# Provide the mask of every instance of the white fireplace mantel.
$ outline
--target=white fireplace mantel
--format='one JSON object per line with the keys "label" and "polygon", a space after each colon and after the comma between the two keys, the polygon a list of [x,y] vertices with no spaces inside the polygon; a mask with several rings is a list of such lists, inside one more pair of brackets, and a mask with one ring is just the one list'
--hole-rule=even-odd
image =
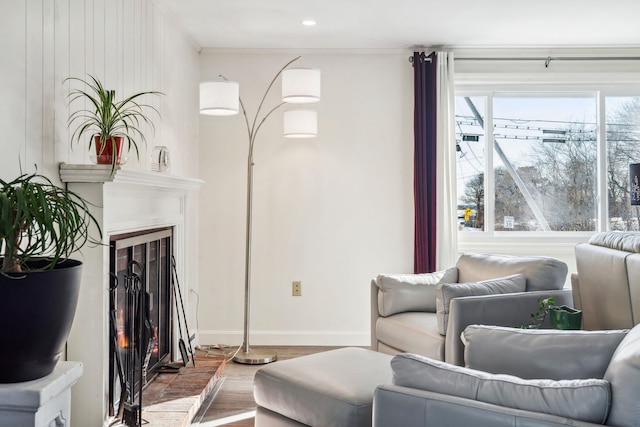
{"label": "white fireplace mantel", "polygon": [[198,190],[204,182],[200,179],[188,178],[169,174],[145,171],[123,169],[117,165],[112,175],[110,165],[73,164],[60,163],[60,177],[63,182],[68,183],[112,183],[122,185],[140,185],[150,187],[168,188],[190,190]]}
{"label": "white fireplace mantel", "polygon": [[[197,192],[204,182],[198,179],[182,177],[163,173],[117,168],[112,172],[111,165],[63,164],[59,168],[61,180],[68,188],[89,202],[92,215],[96,218],[102,231],[102,245],[86,245],[76,257],[83,262],[83,275],[77,311],[67,346],[67,360],[83,362],[84,374],[74,389],[72,396],[72,418],[93,426],[108,425],[107,403],[108,399],[109,327],[108,319],[109,301],[109,237],[117,234],[162,227],[174,227],[174,252],[179,281],[183,295],[190,295],[190,290],[197,290]],[[193,324],[195,319],[189,308],[189,297],[184,302],[188,320]]]}

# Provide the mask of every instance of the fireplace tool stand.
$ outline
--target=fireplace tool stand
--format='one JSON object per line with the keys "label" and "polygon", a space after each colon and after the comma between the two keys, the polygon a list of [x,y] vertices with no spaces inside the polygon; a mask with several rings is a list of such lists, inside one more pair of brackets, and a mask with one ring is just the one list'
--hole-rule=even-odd
{"label": "fireplace tool stand", "polygon": [[[141,289],[144,282],[144,267],[136,261],[130,261],[127,275],[125,275],[126,315],[127,322],[123,326],[123,331],[128,339],[125,346],[118,342],[117,317],[115,300],[118,285],[117,276],[114,281],[114,286],[110,288],[112,301],[111,319],[111,330],[113,335],[114,355],[122,388],[117,415],[118,419],[128,427],[140,427],[142,423],[142,391],[146,383],[146,374],[154,344],[153,328],[150,321],[150,309],[147,289]],[[124,350],[125,354],[123,358],[120,352]]]}
{"label": "fireplace tool stand", "polygon": [[[172,286],[176,309],[177,321],[177,325],[179,333],[179,350],[181,354],[183,367],[187,365],[189,361],[189,353],[191,356],[191,360],[194,368],[196,366],[195,363],[194,351],[191,342],[191,337],[189,331],[180,285],[178,278],[176,266],[175,257],[171,254]],[[183,338],[182,329],[182,322],[184,323],[184,327],[187,337],[188,346],[189,352],[187,352],[187,346]],[[178,305],[178,299],[180,304],[182,317],[180,315],[180,311]]]}
{"label": "fireplace tool stand", "polygon": [[116,324],[117,319],[116,308],[116,293],[118,285],[118,279],[116,275],[111,274],[113,281],[110,283],[114,284],[110,288],[110,301],[111,305],[110,316],[110,325],[112,338],[113,352],[113,356],[116,362],[117,374],[119,378],[120,387],[121,387],[119,400],[120,404],[116,416],[116,420],[122,420],[124,417],[124,402],[128,401],[131,392],[130,385],[126,379],[123,364],[118,346],[118,336]]}

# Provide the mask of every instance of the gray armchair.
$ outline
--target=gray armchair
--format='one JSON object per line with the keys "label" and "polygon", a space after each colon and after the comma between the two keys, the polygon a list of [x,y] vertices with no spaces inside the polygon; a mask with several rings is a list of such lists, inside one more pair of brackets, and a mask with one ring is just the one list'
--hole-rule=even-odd
{"label": "gray armchair", "polygon": [[554,258],[546,257],[517,257],[482,254],[462,254],[453,268],[430,274],[402,274],[380,275],[371,282],[371,349],[393,355],[405,352],[413,353],[459,365],[464,364],[463,349],[460,334],[469,324],[481,324],[517,327],[530,322],[530,314],[537,310],[539,298],[554,297],[558,305],[572,305],[571,289],[563,289],[568,271],[566,264]]}
{"label": "gray armchair", "polygon": [[630,328],[640,323],[640,232],[603,232],[594,234],[587,243],[581,243],[575,246],[577,273],[572,275],[572,288],[575,307],[583,310],[583,329],[592,330]]}
{"label": "gray armchair", "polygon": [[471,426],[477,427],[586,426],[603,425],[625,427],[640,426],[640,325],[631,330],[586,331],[531,330],[482,326],[470,326],[464,330],[466,368],[411,354],[396,355],[392,360],[393,384],[379,386],[374,394],[373,413],[373,427],[399,426],[408,427]]}

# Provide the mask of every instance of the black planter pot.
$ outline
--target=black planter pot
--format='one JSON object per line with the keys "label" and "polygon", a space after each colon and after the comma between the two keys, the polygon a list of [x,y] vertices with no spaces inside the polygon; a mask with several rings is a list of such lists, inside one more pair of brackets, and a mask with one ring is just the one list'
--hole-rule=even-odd
{"label": "black planter pot", "polygon": [[[0,342],[2,348],[0,355],[0,383],[13,383],[38,379],[51,373],[55,367],[64,348],[74,317],[78,299],[81,277],[82,262],[74,260],[65,260],[52,270],[21,273],[9,278],[0,274]],[[35,260],[28,265],[39,265],[42,261]]]}

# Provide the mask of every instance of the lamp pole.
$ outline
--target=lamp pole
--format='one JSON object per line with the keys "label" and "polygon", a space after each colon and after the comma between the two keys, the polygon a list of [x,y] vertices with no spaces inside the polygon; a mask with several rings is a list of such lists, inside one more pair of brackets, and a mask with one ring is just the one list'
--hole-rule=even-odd
{"label": "lamp pole", "polygon": [[[244,329],[243,341],[242,348],[238,350],[233,359],[235,362],[245,364],[265,364],[277,360],[277,353],[251,349],[249,337],[250,321],[251,265],[252,221],[253,177],[253,170],[254,164],[253,153],[256,136],[262,125],[271,114],[285,104],[285,102],[281,102],[273,108],[258,122],[259,115],[265,100],[273,85],[277,79],[287,67],[300,58],[300,55],[289,62],[278,71],[267,88],[260,103],[252,122],[250,124],[247,113],[241,98],[240,99],[240,105],[244,116],[249,138],[249,146],[247,164],[247,188],[246,221],[245,272]],[[226,80],[224,76],[221,77]]]}
{"label": "lamp pole", "polygon": [[[249,364],[261,364],[273,362],[277,359],[277,354],[251,350],[249,343],[250,315],[252,214],[254,151],[256,136],[265,121],[277,110],[286,103],[312,103],[320,100],[320,70],[301,68],[293,68],[282,74],[292,63],[301,58],[298,56],[284,65],[275,75],[266,90],[251,122],[249,120],[246,109],[239,94],[238,83],[230,81],[223,75],[218,76],[225,82],[204,82],[200,84],[200,113],[207,115],[232,115],[238,112],[238,103],[242,110],[249,140],[247,163],[246,245],[245,250],[245,284],[243,344],[238,348],[233,357],[234,362]],[[317,118],[313,110],[291,110],[284,113],[284,137],[299,138],[315,137],[317,133]],[[261,111],[267,97],[275,82],[283,74],[282,101],[275,106],[260,118]]]}

